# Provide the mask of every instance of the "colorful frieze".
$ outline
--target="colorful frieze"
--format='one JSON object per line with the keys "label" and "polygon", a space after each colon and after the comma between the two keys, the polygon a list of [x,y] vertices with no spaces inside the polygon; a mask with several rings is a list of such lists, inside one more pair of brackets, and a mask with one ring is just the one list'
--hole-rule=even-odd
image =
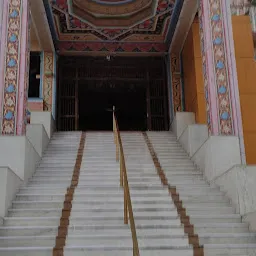
{"label": "colorful frieze", "polygon": [[167,45],[163,43],[159,44],[155,43],[136,43],[138,44],[132,43],[104,43],[76,42],[60,42],[59,47],[60,52],[70,52],[74,51],[86,53],[87,52],[103,52],[110,53],[115,52],[142,53],[149,53],[147,52],[156,53],[163,52],[167,51]]}
{"label": "colorful frieze", "polygon": [[44,65],[43,84],[43,110],[46,111],[52,111],[52,104],[53,94],[54,74],[54,53],[52,52],[44,52],[43,57],[44,55]]}
{"label": "colorful frieze", "polygon": [[180,60],[179,56],[175,54],[171,54],[171,74],[172,88],[173,104],[174,112],[178,112],[183,110],[182,107],[182,90],[181,79],[180,64]]}

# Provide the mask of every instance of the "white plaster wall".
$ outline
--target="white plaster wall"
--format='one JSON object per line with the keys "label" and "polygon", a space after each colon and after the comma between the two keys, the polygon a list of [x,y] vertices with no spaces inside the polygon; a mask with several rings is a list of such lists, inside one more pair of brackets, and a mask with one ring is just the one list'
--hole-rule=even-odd
{"label": "white plaster wall", "polygon": [[26,128],[26,135],[28,139],[31,143],[39,155],[41,158],[43,154],[43,153],[47,146],[49,142],[49,138],[47,134],[43,125],[41,124],[28,124]]}
{"label": "white plaster wall", "polygon": [[32,145],[26,137],[25,144],[25,153],[24,170],[24,180],[26,183],[28,179],[33,175],[35,171],[37,166],[39,163],[41,159],[41,158]]}
{"label": "white plaster wall", "polygon": [[6,216],[8,210],[11,206],[12,202],[16,195],[17,191],[22,183],[22,181],[12,170],[7,167],[0,167],[0,218]]}
{"label": "white plaster wall", "polygon": [[212,181],[224,173],[235,165],[241,164],[241,159],[240,152],[239,141],[238,137],[234,136],[210,136],[195,153],[192,157],[192,159],[195,163],[204,173],[204,175],[208,181]]}
{"label": "white plaster wall", "polygon": [[227,196],[232,200],[232,202],[236,209],[236,212],[243,215],[243,220],[249,223],[250,230],[256,232],[256,172],[256,166],[247,166],[237,165],[227,171],[222,175],[215,179],[215,183],[220,186],[222,190],[226,192]]}
{"label": "white plaster wall", "polygon": [[241,158],[240,153],[239,138],[235,136],[210,136],[206,143],[207,143],[205,157],[205,175],[209,181],[210,181],[221,175],[229,169],[235,165],[241,164]]}
{"label": "white plaster wall", "polygon": [[18,177],[26,182],[29,177],[34,173],[36,167],[40,160],[40,156],[29,141],[26,136],[0,136],[0,166],[8,166]]}
{"label": "white plaster wall", "polygon": [[205,141],[198,149],[192,156],[191,154],[191,158],[192,160],[203,173],[205,170],[205,156],[207,145],[207,141]]}
{"label": "white plaster wall", "polygon": [[195,124],[195,114],[191,112],[176,112],[176,114],[171,125],[171,128],[174,133],[177,136],[178,140],[183,133],[187,127],[188,125]]}
{"label": "white plaster wall", "polygon": [[208,138],[208,130],[206,125],[195,124],[193,125],[188,125],[187,127],[181,135],[179,139],[179,141],[191,158],[195,153],[205,142]]}
{"label": "white plaster wall", "polygon": [[46,131],[49,138],[51,138],[52,135],[55,130],[55,124],[54,120],[52,116],[52,113],[47,111],[33,111],[31,112],[30,123],[33,124],[42,124],[44,127]]}
{"label": "white plaster wall", "polygon": [[243,215],[252,212],[256,211],[256,166],[247,166],[237,165],[227,171],[222,175],[215,179],[216,184],[222,187],[222,188],[232,200],[233,203],[236,207],[237,212]]}
{"label": "white plaster wall", "polygon": [[249,223],[249,227],[250,231],[255,232],[256,232],[256,211],[248,213],[247,213],[243,216],[242,220],[243,218],[243,222],[245,222]]}

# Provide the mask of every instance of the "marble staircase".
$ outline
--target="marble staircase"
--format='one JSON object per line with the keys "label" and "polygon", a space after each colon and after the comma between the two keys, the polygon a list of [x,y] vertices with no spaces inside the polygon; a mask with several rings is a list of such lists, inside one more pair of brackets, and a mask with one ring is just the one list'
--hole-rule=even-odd
{"label": "marble staircase", "polygon": [[[68,230],[62,255],[69,256],[132,256],[132,239],[129,225],[123,224],[123,190],[119,184],[119,165],[115,158],[115,146],[113,142],[113,132],[86,132],[85,139],[79,171],[78,183],[75,187],[71,202],[72,208],[66,224]],[[63,216],[63,206],[67,199],[67,191],[74,179],[74,168],[81,142],[82,132],[61,132],[54,135],[35,173],[28,183],[21,187],[3,224],[0,228],[0,256],[55,256],[53,249],[58,244],[57,240]],[[199,238],[199,243],[204,246],[204,256],[229,256],[233,255],[248,256],[255,256],[256,242],[255,235],[248,232],[248,226],[241,222],[241,216],[235,213],[228,199],[217,187],[210,186],[203,178],[202,174],[196,168],[171,133],[163,132],[148,132],[148,136],[153,146],[170,185],[176,188]],[[168,186],[162,184],[144,136],[141,132],[122,132],[122,137],[131,196],[140,252],[140,256],[199,256],[203,255],[196,252],[191,244],[191,239],[186,232]]]}
{"label": "marble staircase", "polygon": [[229,200],[219,188],[213,185],[208,184],[205,180],[202,173],[196,167],[185,152],[172,133],[168,132],[147,132],[147,135],[153,147],[170,186],[175,188],[181,199],[191,222],[194,226],[195,231],[198,235],[200,245],[204,246],[204,255],[209,256],[229,256],[233,255],[246,256],[256,256],[256,233],[249,233],[248,225],[242,222],[241,216],[236,213]]}
{"label": "marble staircase", "polygon": [[9,211],[8,217],[4,218],[4,224],[0,228],[0,256],[41,256],[52,255],[61,215],[67,187],[69,186],[76,160],[81,134],[81,132],[61,132],[55,134],[50,142],[48,147],[34,175],[27,184],[23,185],[17,193],[16,198],[13,202],[12,207]]}

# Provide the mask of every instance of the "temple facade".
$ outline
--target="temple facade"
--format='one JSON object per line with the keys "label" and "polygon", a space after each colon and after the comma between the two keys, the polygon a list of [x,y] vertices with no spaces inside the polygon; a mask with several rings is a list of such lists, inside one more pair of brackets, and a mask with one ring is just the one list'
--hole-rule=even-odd
{"label": "temple facade", "polygon": [[81,256],[148,255],[211,256],[256,255],[256,165],[256,85],[255,43],[256,39],[256,1],[242,0],[0,0],[0,256]]}
{"label": "temple facade", "polygon": [[[86,2],[63,0],[48,1],[38,0],[1,0],[0,21],[0,96],[1,136],[22,136],[26,134],[26,127],[30,122],[31,113],[36,112],[43,115],[47,112],[59,130],[64,129],[61,123],[64,116],[71,115],[74,121],[68,120],[69,124],[65,130],[79,130],[79,125],[75,120],[79,119],[79,104],[75,102],[71,107],[70,114],[62,106],[66,102],[59,99],[64,82],[61,78],[65,72],[63,62],[72,62],[72,57],[78,57],[86,59],[100,57],[109,63],[120,58],[162,58],[164,70],[162,77],[166,87],[163,98],[167,103],[162,107],[165,111],[163,125],[158,128],[166,131],[171,128],[177,114],[190,113],[193,123],[207,125],[210,136],[237,137],[241,163],[255,164],[256,126],[252,117],[255,106],[255,89],[253,85],[255,73],[254,50],[255,10],[250,1],[242,0],[218,1],[214,0],[186,1],[163,0],[146,2],[141,0],[127,1],[83,1]],[[146,113],[152,120],[154,111],[152,102]],[[155,130],[154,126],[148,122],[144,129]],[[79,90],[74,91],[74,95],[65,95],[65,97],[75,97]],[[152,76],[149,80],[158,79]],[[97,75],[91,77],[92,81]]]}

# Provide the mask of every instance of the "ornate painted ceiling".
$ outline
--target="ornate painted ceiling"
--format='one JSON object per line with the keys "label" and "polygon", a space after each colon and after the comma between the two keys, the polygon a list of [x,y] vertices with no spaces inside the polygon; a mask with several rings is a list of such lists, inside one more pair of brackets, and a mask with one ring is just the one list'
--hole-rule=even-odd
{"label": "ornate painted ceiling", "polygon": [[126,53],[138,52],[145,53],[162,53],[167,51],[168,47],[167,42],[168,32],[170,28],[170,21],[176,0],[52,0],[51,5],[52,19],[57,41],[57,47],[61,53],[68,53],[78,52],[89,53],[98,52],[115,53],[113,52]]}

